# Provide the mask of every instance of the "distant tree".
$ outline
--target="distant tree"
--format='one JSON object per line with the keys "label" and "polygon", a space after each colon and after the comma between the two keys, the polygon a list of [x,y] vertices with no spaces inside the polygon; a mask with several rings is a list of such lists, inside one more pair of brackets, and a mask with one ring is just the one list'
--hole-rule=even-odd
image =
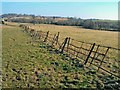
{"label": "distant tree", "polygon": [[[81,26],[85,28],[91,29],[106,30],[118,31],[119,26],[117,21],[108,20],[92,19],[84,19],[73,17],[68,17],[52,16],[39,16],[24,14],[19,14],[9,13],[11,14],[6,14],[0,15],[1,18],[5,18],[7,21],[12,22],[26,23],[41,24],[53,24],[57,25],[72,26]],[[27,18],[25,17],[29,17],[29,19]],[[4,23],[3,21],[2,23]]]}
{"label": "distant tree", "polygon": [[83,27],[91,29],[95,28],[94,27],[94,22],[91,20],[85,20],[83,26]]}

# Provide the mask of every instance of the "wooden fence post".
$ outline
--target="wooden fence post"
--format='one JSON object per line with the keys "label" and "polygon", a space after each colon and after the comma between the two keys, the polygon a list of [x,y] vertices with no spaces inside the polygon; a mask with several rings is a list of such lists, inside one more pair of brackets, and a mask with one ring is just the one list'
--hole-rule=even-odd
{"label": "wooden fence post", "polygon": [[99,67],[98,65],[98,70],[96,71],[99,71],[99,69],[101,66],[105,57],[106,57],[107,52],[108,52],[110,47],[108,47],[105,53],[103,59],[102,57],[102,62],[101,60]]}
{"label": "wooden fence post", "polygon": [[48,37],[49,31],[48,31],[44,40],[44,42],[46,42]]}
{"label": "wooden fence post", "polygon": [[59,33],[60,35],[59,31],[56,38],[56,45],[57,45],[59,37]]}
{"label": "wooden fence post", "polygon": [[63,44],[63,46],[61,50],[61,53],[65,52],[64,51],[65,46],[67,43],[68,38],[69,37],[65,38],[65,40]]}
{"label": "wooden fence post", "polygon": [[98,45],[93,57],[91,61],[89,66],[91,66],[92,63],[95,58],[95,57],[100,46],[101,45]]}
{"label": "wooden fence post", "polygon": [[96,43],[94,43],[86,59],[84,64],[86,65],[86,63],[87,63],[90,56],[94,48],[95,44]]}
{"label": "wooden fence post", "polygon": [[70,42],[70,36],[68,39],[67,50],[68,53],[68,50]]}

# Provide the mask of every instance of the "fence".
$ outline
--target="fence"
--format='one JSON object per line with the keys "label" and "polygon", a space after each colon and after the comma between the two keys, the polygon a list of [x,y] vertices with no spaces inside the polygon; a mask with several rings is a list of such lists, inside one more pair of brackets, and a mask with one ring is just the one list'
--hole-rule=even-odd
{"label": "fence", "polygon": [[67,54],[68,56],[73,58],[74,59],[80,60],[78,61],[83,64],[86,68],[93,69],[98,73],[102,74],[103,75],[109,74],[110,75],[115,77],[116,78],[120,78],[119,71],[120,73],[119,62],[120,62],[118,57],[118,53],[120,50],[120,49],[104,46],[98,45],[95,43],[87,43],[82,41],[78,41],[69,37],[63,38],[65,39],[59,38],[60,34],[59,32],[56,34],[52,34],[48,31],[49,32],[37,31],[33,29],[29,29],[31,28],[29,26],[21,25],[30,36],[37,38],[44,42],[45,42],[49,45],[59,50],[61,54],[62,53]]}

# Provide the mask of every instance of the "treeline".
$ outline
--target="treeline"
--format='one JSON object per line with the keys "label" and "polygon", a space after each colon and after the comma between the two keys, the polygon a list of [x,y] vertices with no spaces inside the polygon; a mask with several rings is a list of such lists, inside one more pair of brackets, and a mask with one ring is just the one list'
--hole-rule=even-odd
{"label": "treeline", "polygon": [[50,16],[37,16],[33,15],[21,14],[4,14],[0,16],[3,18],[7,21],[13,22],[26,23],[41,24],[53,24],[57,25],[72,26],[79,26],[84,28],[93,29],[101,30],[114,31],[119,31],[118,28],[118,23],[116,19],[116,21],[114,20],[108,20],[92,19],[84,19],[72,17],[66,17]]}

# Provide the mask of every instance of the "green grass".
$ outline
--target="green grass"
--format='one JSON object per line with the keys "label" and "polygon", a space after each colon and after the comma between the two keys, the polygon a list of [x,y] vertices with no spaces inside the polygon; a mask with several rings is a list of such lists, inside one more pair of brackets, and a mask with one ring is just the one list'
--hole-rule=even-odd
{"label": "green grass", "polygon": [[31,87],[38,88],[96,88],[97,86],[97,81],[99,81],[98,77],[95,73],[91,73],[91,71],[86,71],[86,69],[80,64],[76,62],[78,61],[72,60],[70,59],[61,54],[58,54],[54,53],[54,50],[50,48],[47,48],[47,46],[41,42],[40,43],[36,42],[29,36],[26,33],[22,32],[21,28],[17,27],[7,26],[3,26],[3,44],[2,42],[3,48],[3,56],[2,60],[3,59],[2,75],[3,83],[2,82],[3,88],[17,88],[15,87],[27,88]]}

